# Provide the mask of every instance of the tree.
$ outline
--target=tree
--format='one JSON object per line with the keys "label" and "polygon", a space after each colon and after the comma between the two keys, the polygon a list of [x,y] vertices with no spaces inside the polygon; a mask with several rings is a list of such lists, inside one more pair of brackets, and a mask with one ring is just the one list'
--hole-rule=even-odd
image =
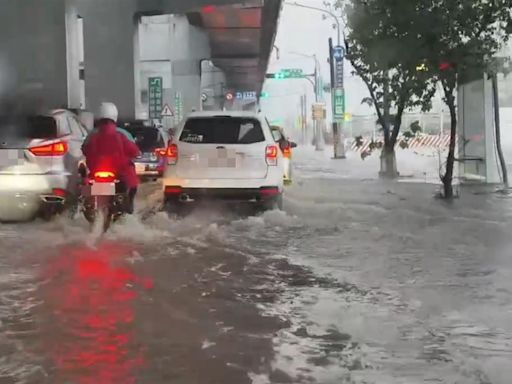
{"label": "tree", "polygon": [[444,100],[449,109],[451,118],[450,141],[445,173],[441,177],[443,184],[445,198],[452,198],[454,194],[452,185],[455,160],[455,150],[457,134],[457,113],[455,92],[460,84],[482,78],[492,62],[494,56],[512,32],[511,0],[459,0],[455,1],[435,0],[425,0],[418,3],[417,12],[423,25],[424,32],[418,36],[423,44],[422,50],[425,54],[426,62],[430,72],[441,82],[444,93]]}
{"label": "tree", "polygon": [[[416,0],[351,0],[344,8],[348,17],[347,24],[348,32],[345,39],[347,58],[351,63],[356,73],[363,81],[368,89],[370,97],[363,100],[375,108],[384,138],[381,155],[381,175],[392,178],[398,176],[395,149],[402,123],[403,114],[407,109],[420,108],[424,111],[431,110],[431,101],[435,93],[435,80],[428,71],[417,70],[422,57],[421,44],[417,38],[416,22],[418,17],[416,10]],[[341,2],[337,2],[337,7],[342,7]]]}

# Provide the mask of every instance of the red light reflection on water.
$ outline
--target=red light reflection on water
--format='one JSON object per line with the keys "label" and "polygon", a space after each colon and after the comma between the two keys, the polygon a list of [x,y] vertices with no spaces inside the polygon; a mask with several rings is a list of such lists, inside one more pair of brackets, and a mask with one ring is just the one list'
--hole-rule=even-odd
{"label": "red light reflection on water", "polygon": [[125,258],[132,251],[128,247],[113,243],[101,245],[96,251],[86,248],[63,249],[50,265],[46,276],[49,281],[43,292],[46,308],[50,310],[52,320],[48,325],[49,331],[44,333],[48,336],[46,351],[51,352],[51,356],[57,372],[56,382],[71,382],[83,384],[93,384],[136,383],[135,374],[143,364],[141,348],[133,339],[135,315],[133,305],[141,288],[150,289],[154,285],[150,279],[141,279],[126,264]]}

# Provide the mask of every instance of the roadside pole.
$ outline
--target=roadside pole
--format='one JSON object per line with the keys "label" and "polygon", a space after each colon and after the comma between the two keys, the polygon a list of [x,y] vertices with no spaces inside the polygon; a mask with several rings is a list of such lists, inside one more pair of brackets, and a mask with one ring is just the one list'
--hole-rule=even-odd
{"label": "roadside pole", "polygon": [[343,137],[343,124],[345,112],[345,101],[344,78],[344,58],[345,54],[344,49],[340,44],[340,38],[338,35],[338,45],[334,48],[331,37],[329,40],[330,66],[331,72],[331,88],[333,124],[334,148],[334,159],[346,159],[345,147]]}
{"label": "roadside pole", "polygon": [[331,95],[332,113],[332,125],[333,139],[334,159],[338,158],[339,148],[339,137],[338,126],[335,118],[334,95],[334,87],[335,77],[334,66],[333,49],[333,45],[332,38],[328,38],[329,48],[329,53],[330,75]]}
{"label": "roadside pole", "polygon": [[[315,118],[313,120],[314,124],[314,128],[315,146],[316,151],[321,151],[324,149],[322,145],[322,126],[319,119]],[[318,90],[319,82],[319,69],[317,65],[316,55],[315,57],[315,62],[314,81],[314,85],[315,103],[319,103],[319,88]]]}
{"label": "roadside pole", "polygon": [[302,95],[301,98],[301,125],[302,135],[303,145],[307,145],[308,136],[307,131],[307,99],[306,95]]}

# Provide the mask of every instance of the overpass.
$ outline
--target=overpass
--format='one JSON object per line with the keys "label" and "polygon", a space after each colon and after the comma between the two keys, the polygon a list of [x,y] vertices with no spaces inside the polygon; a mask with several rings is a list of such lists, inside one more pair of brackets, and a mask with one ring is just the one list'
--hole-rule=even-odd
{"label": "overpass", "polygon": [[180,95],[184,113],[194,108],[201,108],[201,93],[211,109],[223,106],[225,90],[253,91],[258,94],[261,89],[276,31],[282,0],[43,0],[5,0],[0,3],[0,92],[11,92],[15,90],[34,97],[46,107],[64,106],[94,110],[101,101],[110,100],[116,102],[123,118],[144,117],[147,110],[147,76],[160,74],[164,79],[164,89],[170,105],[174,103],[173,95]]}

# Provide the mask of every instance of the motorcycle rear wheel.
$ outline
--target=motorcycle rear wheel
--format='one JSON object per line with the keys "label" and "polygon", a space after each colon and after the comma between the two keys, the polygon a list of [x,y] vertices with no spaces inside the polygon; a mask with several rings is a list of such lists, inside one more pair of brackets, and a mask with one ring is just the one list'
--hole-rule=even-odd
{"label": "motorcycle rear wheel", "polygon": [[96,200],[94,205],[92,204],[84,209],[84,216],[89,223],[93,226],[97,223],[97,220],[101,220],[101,223],[98,223],[102,228],[105,233],[110,227],[113,220],[113,215],[110,208],[111,202],[111,196],[95,196],[94,199]]}

